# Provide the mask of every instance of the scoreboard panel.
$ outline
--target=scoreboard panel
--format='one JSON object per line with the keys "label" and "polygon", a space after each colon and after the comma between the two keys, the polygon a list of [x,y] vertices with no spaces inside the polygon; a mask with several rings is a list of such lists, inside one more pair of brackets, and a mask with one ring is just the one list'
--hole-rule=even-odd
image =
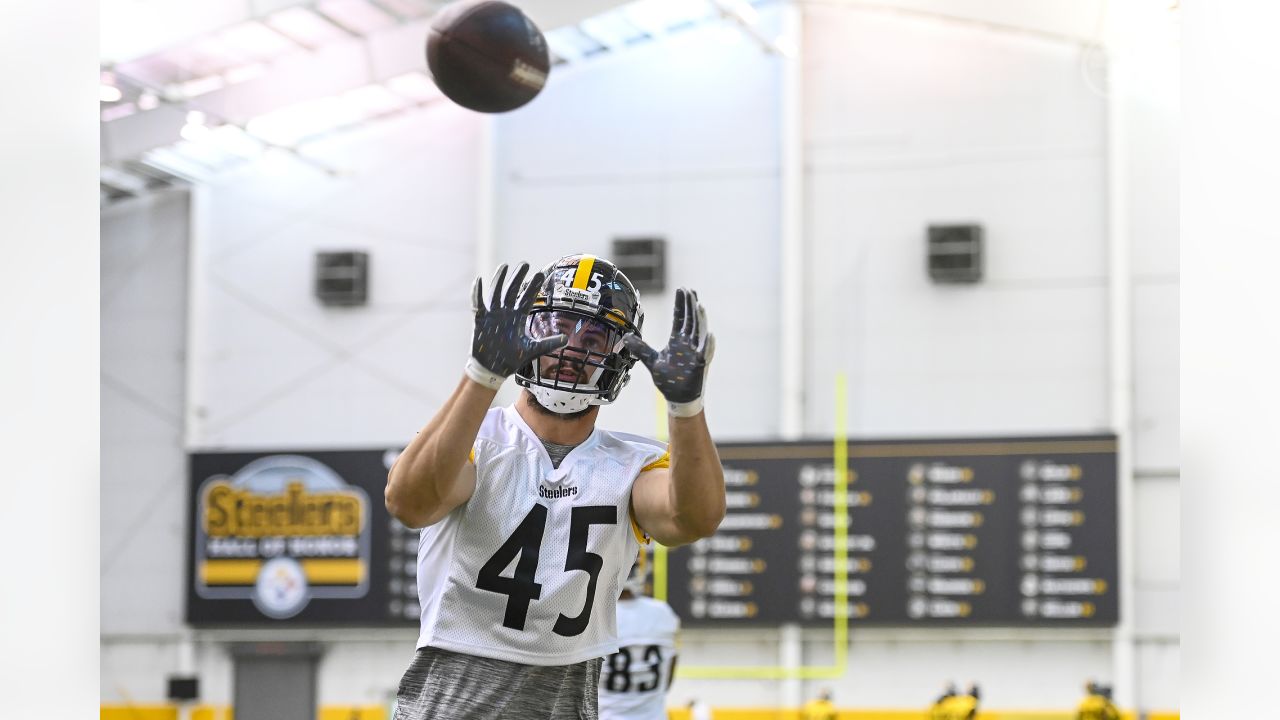
{"label": "scoreboard panel", "polygon": [[[960,440],[864,441],[848,442],[846,568],[847,617],[854,623],[893,625],[981,625],[1104,626],[1117,622],[1116,442],[1113,436]],[[797,623],[828,626],[835,614],[835,473],[832,442],[722,444],[719,448],[726,475],[728,514],[715,536],[668,552],[667,598],[688,626]]]}

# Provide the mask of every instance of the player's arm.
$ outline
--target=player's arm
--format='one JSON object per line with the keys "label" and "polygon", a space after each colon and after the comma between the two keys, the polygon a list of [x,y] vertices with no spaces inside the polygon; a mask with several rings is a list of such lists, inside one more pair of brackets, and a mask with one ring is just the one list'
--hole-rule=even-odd
{"label": "player's arm", "polygon": [[668,401],[668,425],[670,436],[670,462],[668,468],[654,468],[641,473],[633,485],[631,504],[633,516],[642,530],[662,544],[671,547],[689,543],[714,533],[725,515],[725,491],[723,470],[703,412],[703,390],[708,365],[714,354],[714,336],[708,332],[705,311],[694,292],[682,288],[677,290],[672,334],[665,350],[656,351],[634,335],[625,337],[626,346],[649,370],[656,386]]}
{"label": "player's arm", "polygon": [[641,473],[634,484],[632,492],[632,509],[637,523],[651,538],[668,547],[683,545],[714,534],[725,514],[725,490],[723,470],[707,427],[704,412],[691,417],[669,416],[670,448],[670,467],[652,469]]}
{"label": "player's arm", "polygon": [[386,507],[393,516],[410,528],[418,528],[432,525],[471,497],[475,487],[475,466],[469,462],[469,455],[480,426],[496,392],[464,377],[445,404],[403,451],[389,472],[388,481],[384,494]]}
{"label": "player's arm", "polygon": [[504,294],[506,265],[500,266],[494,278],[492,300],[489,306],[484,305],[482,281],[477,277],[472,292],[475,317],[471,356],[465,368],[466,374],[445,404],[402,453],[390,470],[384,496],[388,511],[408,527],[419,528],[434,524],[471,497],[476,483],[475,466],[468,461],[474,442],[487,411],[501,384],[521,366],[540,355],[564,345],[568,341],[562,334],[536,342],[525,333],[526,319],[544,275],[536,272],[521,295],[521,285],[529,266],[522,262]]}

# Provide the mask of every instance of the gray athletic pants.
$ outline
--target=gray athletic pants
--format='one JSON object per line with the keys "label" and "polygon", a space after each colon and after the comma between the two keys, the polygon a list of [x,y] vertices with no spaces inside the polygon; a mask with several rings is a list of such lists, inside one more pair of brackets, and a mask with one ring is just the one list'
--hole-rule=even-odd
{"label": "gray athletic pants", "polygon": [[535,666],[462,654],[435,648],[420,648],[399,684],[395,720],[598,720],[598,682],[602,659],[596,658],[565,666]]}

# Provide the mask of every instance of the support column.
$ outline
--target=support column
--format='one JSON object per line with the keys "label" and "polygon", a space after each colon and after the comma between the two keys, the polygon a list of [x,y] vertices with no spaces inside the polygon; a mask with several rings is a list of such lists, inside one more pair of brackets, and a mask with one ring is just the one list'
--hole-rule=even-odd
{"label": "support column", "polygon": [[781,401],[780,433],[783,439],[798,439],[804,432],[804,291],[804,154],[802,46],[803,34],[803,11],[797,0],[792,0],[783,9],[783,36],[779,43],[786,49],[783,55],[781,139],[781,258],[780,379]]}

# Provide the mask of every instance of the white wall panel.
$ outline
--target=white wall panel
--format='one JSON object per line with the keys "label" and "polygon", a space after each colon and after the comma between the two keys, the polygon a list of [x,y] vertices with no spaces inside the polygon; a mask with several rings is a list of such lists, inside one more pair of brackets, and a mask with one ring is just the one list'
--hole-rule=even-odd
{"label": "white wall panel", "polygon": [[1180,582],[1180,522],[1181,514],[1179,481],[1177,477],[1154,477],[1139,479],[1135,485],[1135,545],[1136,579],[1139,584],[1158,585],[1171,585]]}
{"label": "white wall panel", "polygon": [[1112,99],[1124,122],[1124,161],[1127,165],[1128,181],[1125,193],[1133,242],[1133,270],[1138,281],[1176,278],[1179,273],[1179,205],[1180,179],[1179,126],[1181,117],[1179,19],[1176,7],[1154,2],[1113,2],[1111,24],[1120,38],[1114,69],[1124,82],[1124,94]]}
{"label": "white wall panel", "polygon": [[[689,667],[703,667],[778,666],[780,631],[776,628],[761,628],[755,631],[731,630],[681,630],[678,665]],[[668,697],[668,707],[685,707],[691,699],[697,698],[713,706],[742,707],[770,707],[782,704],[780,682],[745,682],[739,679],[677,679],[673,684]]]}
{"label": "white wall panel", "polygon": [[543,94],[520,111],[498,118],[501,141],[500,174],[533,182],[563,179],[596,180],[601,173],[616,172],[629,179],[711,173],[777,167],[778,91],[779,62],[729,23],[709,23],[578,66],[556,67]]}
{"label": "white wall panel", "polygon": [[372,641],[351,641],[328,644],[318,669],[319,705],[361,705],[388,704],[393,697],[400,678],[413,659],[416,636],[415,631],[406,631],[399,639]]}
{"label": "white wall panel", "polygon": [[100,657],[100,694],[103,704],[120,704],[135,703],[145,705],[160,702],[166,695],[166,675],[177,670],[177,650],[171,638],[158,638],[153,641],[127,641],[103,640]]}
{"label": "white wall panel", "polygon": [[1180,658],[1180,645],[1178,641],[1159,641],[1139,643],[1138,650],[1139,687],[1136,700],[1142,707],[1154,710],[1176,710],[1180,708],[1180,703],[1182,678]]}
{"label": "white wall panel", "polygon": [[1134,361],[1133,384],[1134,460],[1137,470],[1166,471],[1180,467],[1179,300],[1179,285],[1176,279],[1168,282],[1135,283],[1133,295]]}
{"label": "white wall panel", "polygon": [[[1068,46],[932,20],[816,5],[808,14],[806,46],[811,265],[806,428],[812,434],[832,431],[834,373],[850,373],[850,430],[876,435],[1088,431],[1106,428],[1105,257],[1103,175],[1103,103],[1082,80],[1077,52]],[[932,285],[926,275],[925,230],[930,223],[981,223],[985,229],[986,279],[976,287]]]}
{"label": "white wall panel", "polygon": [[1102,129],[1103,100],[1086,83],[1079,64],[1079,50],[1072,45],[933,19],[907,17],[856,8],[814,4],[806,8],[805,64],[808,141],[813,144],[844,146],[896,145],[899,150],[885,149],[883,157],[900,157],[903,150],[946,152],[958,157],[965,152],[1050,148],[1098,152]]}
{"label": "white wall panel", "polygon": [[[202,447],[341,447],[403,443],[424,423],[456,384],[468,347],[469,285],[473,276],[477,119],[447,105],[407,113],[395,120],[306,146],[306,154],[340,171],[332,177],[290,158],[275,158],[223,179],[209,190],[209,221],[202,244],[201,285],[196,345],[201,362],[195,385],[193,444]],[[315,252],[359,249],[370,253],[370,302],[362,308],[322,307],[312,292]]]}
{"label": "white wall panel", "polygon": [[[496,176],[498,192],[497,257],[513,263],[525,258],[538,266],[575,251],[608,256],[612,237],[657,235],[668,239],[668,291],[642,298],[646,311],[645,339],[662,348],[669,333],[674,288],[695,287],[708,308],[709,324],[717,338],[717,353],[708,384],[708,420],[718,438],[760,438],[777,433],[778,246],[778,62],[730,26],[713,22],[575,69],[572,65],[554,76],[544,95],[520,111],[499,119]],[[602,411],[602,426],[652,435],[655,424],[654,391],[645,369],[638,365],[617,404]]]}
{"label": "white wall panel", "polygon": [[[1134,487],[1135,585],[1135,629],[1140,637],[1150,637],[1166,642],[1179,636],[1181,627],[1180,606],[1181,569],[1180,564],[1181,519],[1180,484],[1177,476],[1139,477]],[[1177,652],[1176,641],[1171,651]]]}
{"label": "white wall panel", "polygon": [[[983,23],[989,23],[1007,28],[1022,28],[1033,31],[1088,40],[1096,40],[1100,19],[1105,11],[1106,0],[1040,0],[1031,4],[1020,0],[881,0],[872,6],[891,11],[918,12]],[[834,0],[838,3],[870,5],[856,0]]]}
{"label": "white wall panel", "polygon": [[[842,679],[804,681],[806,698],[815,695],[820,688],[832,688],[837,705],[862,708],[925,708],[949,680],[961,685],[977,680],[984,694],[984,706],[994,708],[1065,709],[1078,703],[1085,678],[1106,679],[1111,669],[1110,645],[1104,632],[1071,633],[1015,630],[935,631],[852,628],[850,634],[848,669]],[[682,632],[680,662],[681,666],[776,666],[778,662],[777,630],[765,628],[758,632],[691,630]],[[778,683],[735,680],[676,680],[669,697],[669,706],[682,706],[693,696],[715,705],[733,707],[772,706],[782,702]],[[803,664],[826,668],[835,662],[830,632],[809,630],[804,632]]]}
{"label": "white wall panel", "polygon": [[101,632],[105,635],[121,633],[161,635],[177,631],[182,618],[185,476],[185,457],[181,449],[185,360],[187,250],[189,233],[189,195],[176,189],[106,209],[101,220],[101,486]]}
{"label": "white wall panel", "polygon": [[1180,104],[1178,31],[1176,13],[1158,3],[1118,3],[1115,23],[1142,29],[1128,34],[1115,65],[1127,91],[1114,99],[1116,111],[1121,113],[1125,142],[1123,159],[1128,176],[1124,194],[1133,249],[1134,463],[1139,470],[1167,470],[1179,466],[1179,133]]}
{"label": "white wall panel", "polygon": [[[948,642],[946,633],[937,633],[937,640],[925,642],[884,638],[882,632],[860,634],[856,629],[852,631],[848,673],[844,682],[814,684],[833,687],[841,702],[853,702],[862,707],[927,707],[949,680],[962,688],[971,681],[980,684],[983,707],[1007,709],[1061,709],[1071,707],[1079,700],[1084,679],[1106,677],[1110,667],[1110,644],[1106,640],[1063,637],[1055,641],[1030,633],[1021,641],[1016,632],[999,639],[984,640],[960,635]],[[829,643],[819,643],[806,653],[816,664],[830,663],[831,651]]]}

